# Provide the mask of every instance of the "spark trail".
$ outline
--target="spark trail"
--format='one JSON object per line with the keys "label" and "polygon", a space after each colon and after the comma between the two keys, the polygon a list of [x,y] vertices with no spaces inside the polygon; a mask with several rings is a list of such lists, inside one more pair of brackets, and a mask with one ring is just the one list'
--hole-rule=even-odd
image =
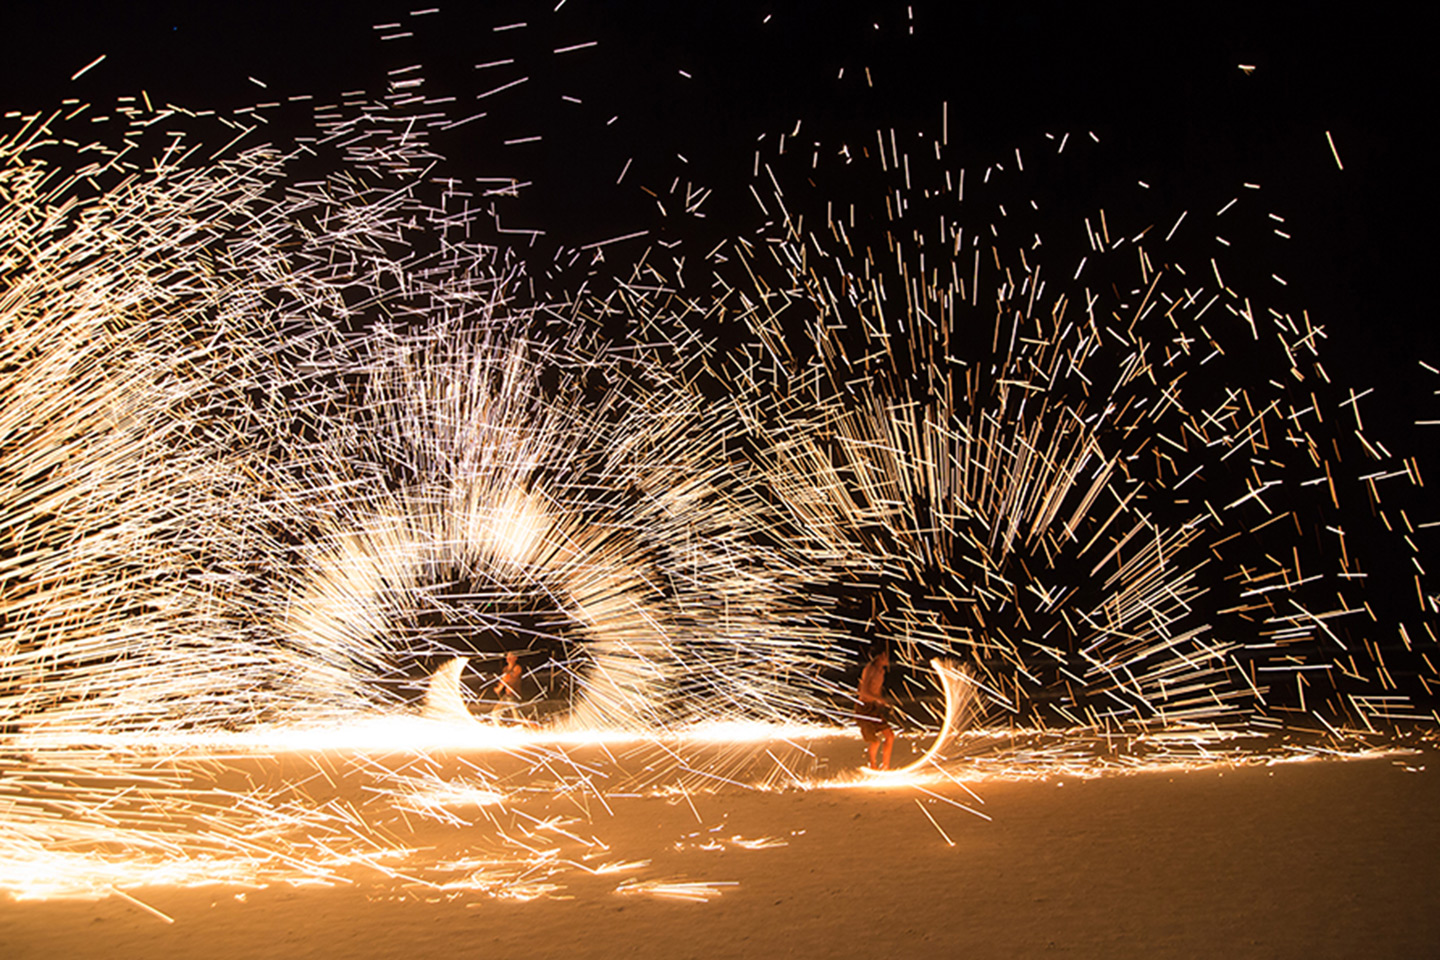
{"label": "spark trail", "polygon": [[[1321,354],[1326,331],[1278,285],[1242,295],[1223,280],[1257,272],[1219,259],[1206,236],[1187,244],[1182,210],[1121,233],[1121,217],[1103,210],[1059,238],[997,163],[961,202],[964,173],[922,158],[944,156],[938,139],[905,156],[882,134],[869,179],[883,186],[873,206],[850,202],[847,215],[814,184],[826,175],[815,154],[765,159],[770,194],[755,193],[757,205],[776,220],[762,244],[741,240],[712,268],[721,299],[754,333],[751,339],[693,365],[745,409],[758,491],[769,491],[797,550],[827,572],[809,590],[834,601],[832,620],[889,640],[915,665],[936,655],[970,658],[992,705],[1033,722],[1102,727],[1130,720],[1219,724],[1235,729],[1383,727],[1395,719],[1433,720],[1433,660],[1415,647],[1405,625],[1379,621],[1366,595],[1366,568],[1344,532],[1368,525],[1371,550],[1413,557],[1413,592],[1400,615],[1434,638],[1434,606],[1414,540],[1400,536],[1381,495],[1396,498],[1407,537],[1424,502],[1419,464],[1371,440],[1354,408],[1361,397],[1332,383]],[[801,188],[787,193],[773,169],[790,160]],[[693,308],[673,318],[679,326],[706,327]],[[849,150],[824,152],[848,167]]]}

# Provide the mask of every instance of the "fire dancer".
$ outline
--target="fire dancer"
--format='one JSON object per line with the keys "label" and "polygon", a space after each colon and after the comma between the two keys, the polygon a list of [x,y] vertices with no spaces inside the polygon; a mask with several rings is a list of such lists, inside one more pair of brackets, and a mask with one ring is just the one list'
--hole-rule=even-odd
{"label": "fire dancer", "polygon": [[502,715],[511,715],[518,716],[518,704],[522,669],[518,662],[518,655],[513,652],[506,652],[506,666],[494,688],[497,701],[491,712],[492,719],[500,719]]}
{"label": "fire dancer", "polygon": [[[888,651],[883,647],[877,647],[863,670],[857,694],[859,704],[856,711],[857,719],[863,739],[868,745],[869,765],[875,769],[889,769],[894,740],[894,732],[888,722],[890,704],[883,695],[885,671],[889,664]],[[877,765],[877,755],[882,741],[884,745],[883,755]]]}

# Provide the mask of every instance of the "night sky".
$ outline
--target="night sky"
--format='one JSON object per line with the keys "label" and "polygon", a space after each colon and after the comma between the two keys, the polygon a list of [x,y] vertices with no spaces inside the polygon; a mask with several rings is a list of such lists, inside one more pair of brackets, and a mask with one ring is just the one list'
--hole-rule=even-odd
{"label": "night sky", "polygon": [[[423,92],[451,117],[475,120],[431,134],[446,176],[514,178],[527,185],[501,210],[506,228],[546,231],[534,245],[513,240],[538,277],[557,245],[574,247],[645,230],[648,238],[612,249],[611,265],[652,243],[683,241],[693,263],[720,242],[752,232],[758,220],[749,189],[757,139],[799,134],[792,143],[873,147],[877,130],[935,140],[946,103],[949,164],[978,171],[1024,147],[1036,171],[1013,200],[1039,199],[1048,231],[1077,234],[1083,218],[1106,206],[1114,216],[1139,197],[1168,218],[1185,209],[1198,221],[1259,182],[1264,209],[1283,215],[1286,240],[1264,237],[1220,252],[1231,267],[1287,277],[1289,295],[1330,336],[1323,360],[1338,384],[1377,389],[1365,400],[1369,433],[1440,478],[1440,459],[1419,421],[1440,418],[1435,380],[1417,361],[1440,365],[1428,291],[1436,199],[1427,123],[1415,104],[1436,88],[1434,61],[1414,25],[1366,12],[1322,19],[1303,7],[1213,4],[1092,8],[1088,5],[857,2],[680,4],[647,0],[453,3],[402,3],[28,3],[6,11],[0,38],[0,100],[5,110],[57,109],[66,97],[95,103],[94,116],[119,94],[227,113],[268,101],[266,128],[246,142],[311,134],[311,108],[356,91],[381,98],[389,81],[424,77]],[[703,219],[657,214],[654,197],[681,181],[715,189]],[[844,201],[869,188],[828,172],[811,177],[818,194]],[[1069,134],[1077,144],[1061,164],[1043,165],[1043,136]],[[71,76],[103,53],[106,59],[73,81]]]}
{"label": "night sky", "polygon": [[[1425,117],[1415,104],[1436,88],[1434,62],[1414,25],[1364,12],[1321,19],[1302,7],[1205,4],[1090,9],[1088,5],[847,2],[689,4],[568,0],[556,12],[551,3],[440,4],[440,12],[412,18],[415,3],[27,3],[7,6],[0,38],[0,99],[6,109],[52,108],[67,96],[96,102],[144,89],[153,100],[222,111],[306,93],[320,101],[357,88],[380,94],[387,71],[422,63],[428,96],[456,96],[448,108],[461,117],[476,94],[526,75],[524,88],[485,99],[487,116],[436,139],[454,170],[482,175],[522,175],[532,183],[523,206],[524,225],[582,241],[627,231],[648,204],[638,187],[681,175],[717,189],[712,218],[743,205],[755,138],[786,132],[803,117],[803,138],[858,141],[875,128],[936,132],[942,100],[948,102],[951,145],[983,164],[1042,132],[1095,131],[1104,147],[1092,171],[1071,172],[1067,185],[1113,203],[1140,178],[1181,209],[1234,190],[1240,180],[1263,183],[1267,205],[1284,213],[1293,238],[1279,270],[1299,286],[1357,384],[1388,380],[1397,410],[1422,402],[1428,391],[1411,374],[1415,358],[1439,359],[1425,291],[1436,202]],[[1324,132],[1332,134],[1346,168],[1336,169]],[[107,59],[75,81],[70,76],[102,53]],[[552,49],[591,41],[598,45],[557,56]],[[634,160],[621,188],[614,181],[628,157]],[[505,147],[504,141],[536,135],[543,140]],[[516,62],[479,70],[474,65],[506,59]]]}

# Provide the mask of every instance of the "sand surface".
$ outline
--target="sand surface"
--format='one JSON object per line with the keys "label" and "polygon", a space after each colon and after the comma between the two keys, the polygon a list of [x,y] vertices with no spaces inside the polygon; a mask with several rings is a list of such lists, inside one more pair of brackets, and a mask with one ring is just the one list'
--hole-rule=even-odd
{"label": "sand surface", "polygon": [[[860,786],[763,792],[732,790],[689,796],[615,798],[589,822],[612,862],[643,863],[611,874],[573,876],[546,896],[524,902],[400,883],[383,877],[339,887],[149,887],[129,891],[174,920],[171,924],[118,896],[100,900],[0,901],[0,958],[31,958],[453,957],[564,958],[887,957],[1427,957],[1440,948],[1440,767],[1429,753],[1404,757],[1162,770],[1095,778],[991,779],[971,783],[983,807],[957,787],[925,789],[984,811],[988,821],[910,786]],[[651,882],[695,883],[695,900],[672,900],[642,891]],[[469,827],[445,827],[432,841],[464,851]]]}

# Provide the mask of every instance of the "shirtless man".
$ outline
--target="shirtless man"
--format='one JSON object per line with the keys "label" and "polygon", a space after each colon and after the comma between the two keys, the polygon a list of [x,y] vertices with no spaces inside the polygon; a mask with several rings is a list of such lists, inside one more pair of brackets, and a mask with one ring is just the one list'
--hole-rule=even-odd
{"label": "shirtless man", "polygon": [[498,701],[490,712],[493,719],[499,719],[501,714],[518,715],[518,707],[520,684],[522,669],[518,662],[518,654],[509,651],[506,655],[506,667],[493,689]]}
{"label": "shirtless man", "polygon": [[[856,712],[859,726],[864,740],[868,745],[869,764],[873,769],[889,770],[895,733],[888,723],[888,712],[890,704],[883,695],[885,671],[889,664],[888,651],[881,647],[872,657],[862,672],[857,697],[860,702]],[[877,765],[877,757],[882,741],[884,745],[883,756]]]}

